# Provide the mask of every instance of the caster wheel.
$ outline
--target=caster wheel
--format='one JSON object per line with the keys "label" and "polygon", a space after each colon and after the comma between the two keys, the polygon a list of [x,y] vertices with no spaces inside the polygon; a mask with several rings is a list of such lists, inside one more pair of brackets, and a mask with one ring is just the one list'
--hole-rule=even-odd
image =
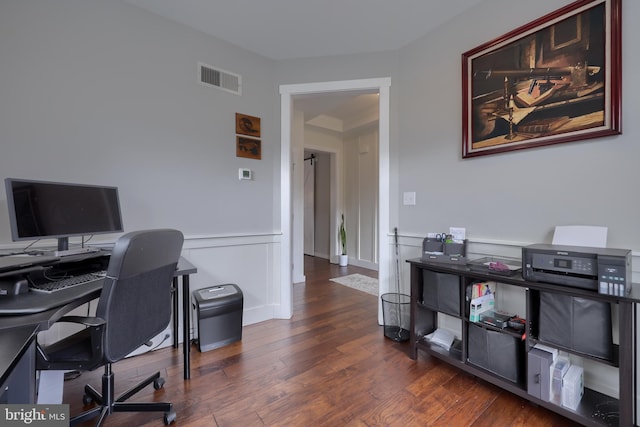
{"label": "caster wheel", "polygon": [[84,405],[88,405],[92,403],[93,401],[92,397],[86,394],[84,394],[82,400],[82,401]]}
{"label": "caster wheel", "polygon": [[175,422],[177,416],[175,411],[170,411],[172,412],[166,412],[164,415],[164,423],[165,425],[169,425]]}
{"label": "caster wheel", "polygon": [[162,388],[165,382],[164,378],[161,377],[155,380],[154,381],[153,386],[155,390],[158,390]]}

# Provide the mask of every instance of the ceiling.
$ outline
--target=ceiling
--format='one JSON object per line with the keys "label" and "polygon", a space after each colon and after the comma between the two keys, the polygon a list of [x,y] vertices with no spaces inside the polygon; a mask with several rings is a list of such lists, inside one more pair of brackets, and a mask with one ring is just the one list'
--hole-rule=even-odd
{"label": "ceiling", "polygon": [[[129,3],[181,23],[255,53],[274,60],[280,60],[375,52],[399,49],[417,39],[483,0],[267,0],[124,0]],[[341,93],[295,97],[295,107],[304,111],[306,120],[322,115],[343,119],[355,116],[358,112],[371,107],[377,103],[377,98],[365,93]]]}
{"label": "ceiling", "polygon": [[253,52],[275,60],[373,52],[398,49],[417,39],[483,0],[231,0],[124,0],[127,2],[189,26]]}

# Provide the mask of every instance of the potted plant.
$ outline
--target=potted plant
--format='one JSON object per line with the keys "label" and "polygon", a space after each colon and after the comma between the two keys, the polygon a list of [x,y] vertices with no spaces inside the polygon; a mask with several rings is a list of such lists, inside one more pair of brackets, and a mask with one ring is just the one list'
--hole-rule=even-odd
{"label": "potted plant", "polygon": [[341,223],[339,229],[339,236],[341,248],[341,253],[339,256],[339,266],[348,266],[348,257],[346,249],[346,232],[344,222],[344,213],[341,216]]}

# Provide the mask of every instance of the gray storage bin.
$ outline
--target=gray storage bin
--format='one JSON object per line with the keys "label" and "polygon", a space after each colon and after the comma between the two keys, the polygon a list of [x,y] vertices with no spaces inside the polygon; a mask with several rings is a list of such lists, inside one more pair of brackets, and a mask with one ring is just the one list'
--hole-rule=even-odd
{"label": "gray storage bin", "polygon": [[439,273],[428,270],[423,270],[423,304],[427,307],[437,311],[456,316],[460,316],[460,278],[458,275]]}
{"label": "gray storage bin", "polygon": [[236,341],[241,340],[242,332],[243,296],[242,292],[236,284],[224,284],[197,290],[193,292],[198,324],[198,349],[202,352],[218,348]]}
{"label": "gray storage bin", "polygon": [[584,298],[552,293],[540,292],[539,322],[539,341],[560,346],[592,356],[609,360],[613,360],[612,322],[611,317],[611,305],[606,302],[592,300]]}
{"label": "gray storage bin", "polygon": [[492,372],[506,379],[516,383],[520,382],[523,376],[524,357],[524,343],[518,338],[508,334],[496,331],[488,330],[472,323],[469,324],[468,349],[468,361],[473,364]]}

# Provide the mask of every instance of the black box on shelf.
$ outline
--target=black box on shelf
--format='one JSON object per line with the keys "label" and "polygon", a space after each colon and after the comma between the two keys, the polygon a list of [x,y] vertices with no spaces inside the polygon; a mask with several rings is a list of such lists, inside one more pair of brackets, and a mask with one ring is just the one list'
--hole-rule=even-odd
{"label": "black box on shelf", "polygon": [[488,311],[480,314],[480,322],[490,325],[497,328],[504,329],[508,327],[508,322],[515,316],[492,310]]}
{"label": "black box on shelf", "polygon": [[451,274],[440,273],[427,270],[423,270],[423,304],[427,307],[437,311],[456,316],[460,316],[460,301],[461,297],[460,286],[460,280],[459,276]]}
{"label": "black box on shelf", "polygon": [[611,309],[610,303],[585,298],[545,292],[540,292],[539,323],[539,340],[546,343],[553,344],[574,350],[591,356],[609,360],[613,360],[613,351]]}
{"label": "black box on shelf", "polygon": [[489,330],[470,322],[469,327],[468,342],[468,361],[473,364],[496,374],[515,383],[520,382],[523,377],[524,357],[524,343],[518,338],[512,335],[502,332]]}

